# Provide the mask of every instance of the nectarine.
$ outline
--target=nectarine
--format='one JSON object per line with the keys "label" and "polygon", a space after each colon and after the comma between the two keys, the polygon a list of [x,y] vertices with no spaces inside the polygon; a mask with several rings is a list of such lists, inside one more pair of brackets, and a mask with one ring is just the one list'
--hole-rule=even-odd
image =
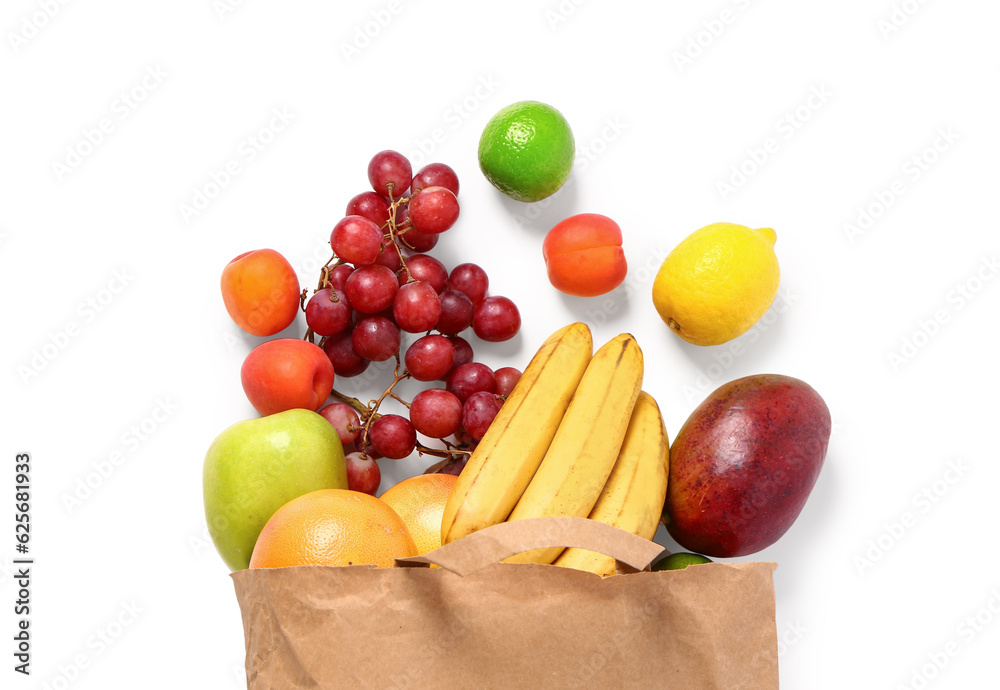
{"label": "nectarine", "polygon": [[241,380],[246,395],[257,412],[264,416],[294,408],[302,408],[315,411],[324,404],[331,392],[334,380],[334,367],[322,348],[308,341],[291,338],[280,338],[264,342],[253,349],[246,358],[241,369]]}
{"label": "nectarine", "polygon": [[599,214],[585,213],[569,217],[559,223],[550,230],[543,243],[543,254],[550,283],[561,292],[576,296],[595,296],[607,293],[621,284],[627,274],[627,265],[622,246],[622,235],[620,227],[611,219]]}

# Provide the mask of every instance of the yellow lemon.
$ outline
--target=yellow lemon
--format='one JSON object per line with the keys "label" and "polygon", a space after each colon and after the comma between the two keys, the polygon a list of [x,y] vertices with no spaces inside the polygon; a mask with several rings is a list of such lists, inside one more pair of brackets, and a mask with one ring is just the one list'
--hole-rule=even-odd
{"label": "yellow lemon", "polygon": [[775,231],[769,228],[755,229],[729,223],[715,223],[695,231],[674,248],[664,261],[655,279],[652,292],[653,303],[662,319],[679,337],[693,344],[706,346],[722,344],[744,333],[764,315],[776,296],[780,275],[778,262],[773,249],[776,239]]}

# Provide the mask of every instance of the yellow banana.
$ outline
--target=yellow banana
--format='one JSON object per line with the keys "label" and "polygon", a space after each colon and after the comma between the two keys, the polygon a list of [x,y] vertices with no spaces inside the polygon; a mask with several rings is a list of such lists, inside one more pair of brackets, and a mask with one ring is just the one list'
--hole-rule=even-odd
{"label": "yellow banana", "polygon": [[[654,398],[642,390],[635,404],[622,447],[610,476],[590,514],[590,518],[622,529],[650,540],[654,537],[665,502],[669,463],[669,441],[660,410]],[[606,576],[615,574],[615,563],[613,558],[595,552],[577,548],[566,548],[554,562],[555,565],[583,570]]]}
{"label": "yellow banana", "polygon": [[[626,333],[618,336],[601,347],[594,355],[583,376],[543,459],[508,520],[547,516],[588,516],[597,500],[617,459],[642,382],[643,372],[643,359],[641,351],[633,336]],[[562,551],[558,547],[536,550],[510,558],[508,562],[551,563]]]}
{"label": "yellow banana", "polygon": [[592,333],[586,324],[577,322],[558,330],[546,340],[529,363],[460,474],[446,505],[442,521],[442,544],[448,543],[478,530],[504,521],[518,501],[545,454],[559,424],[593,354]]}

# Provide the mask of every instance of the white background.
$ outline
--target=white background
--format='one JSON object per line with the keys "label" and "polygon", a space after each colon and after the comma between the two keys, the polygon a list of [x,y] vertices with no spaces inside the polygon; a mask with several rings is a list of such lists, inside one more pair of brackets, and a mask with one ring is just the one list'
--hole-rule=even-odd
{"label": "white background", "polygon": [[[366,189],[367,160],[384,147],[450,164],[461,178],[462,217],[433,252],[447,264],[475,261],[489,271],[492,291],[520,304],[524,325],[516,340],[476,352],[490,366],[523,366],[546,334],[572,319],[590,322],[600,343],[625,330],[635,333],[646,355],[645,387],[660,401],[672,436],[707,392],[736,377],[769,371],[803,378],[827,399],[835,424],[826,465],[801,517],[779,542],[753,558],[779,562],[775,577],[782,685],[788,688],[995,687],[1000,623],[1000,557],[995,546],[997,327],[996,224],[999,6],[988,2],[721,0],[709,3],[511,2],[501,4],[419,1],[345,3],[188,0],[174,3],[6,1],[1,14],[0,247],[4,323],[0,551],[0,686],[15,688],[242,688],[243,634],[232,583],[206,537],[201,496],[201,465],[209,442],[230,423],[254,415],[238,384],[241,359],[260,340],[242,335],[223,310],[218,284],[224,264],[243,251],[268,246],[288,256],[304,285],[313,286],[331,228],[351,196]],[[775,228],[782,275],[779,299],[761,324],[740,339],[742,352],[683,344],[658,320],[648,297],[653,274],[666,253],[689,232],[716,220]],[[532,207],[505,199],[478,173],[476,147],[483,125],[500,107],[527,98],[559,107],[574,128],[580,159],[561,195]],[[564,298],[546,283],[540,248],[544,233],[558,220],[576,212],[602,212],[621,223],[630,272],[622,289],[595,300]],[[26,450],[33,461],[32,677],[13,673],[13,455]],[[419,458],[383,466],[385,487],[431,463]],[[218,191],[208,183],[232,160],[241,171]],[[182,212],[200,190],[214,196],[195,216]],[[377,384],[342,380],[346,392],[375,395]],[[370,664],[392,651],[391,641],[372,640]],[[245,153],[251,136],[269,142],[251,161]]]}

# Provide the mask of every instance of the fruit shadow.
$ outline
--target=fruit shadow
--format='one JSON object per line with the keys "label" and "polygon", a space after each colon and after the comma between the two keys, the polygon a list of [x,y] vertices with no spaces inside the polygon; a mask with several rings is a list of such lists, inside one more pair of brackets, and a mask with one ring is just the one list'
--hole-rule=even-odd
{"label": "fruit shadow", "polygon": [[518,226],[541,237],[545,236],[552,227],[569,216],[580,212],[576,210],[578,197],[577,185],[572,175],[563,186],[555,193],[549,197],[533,203],[527,203],[515,200],[497,191],[503,205]]}
{"label": "fruit shadow", "polygon": [[618,323],[628,316],[629,308],[628,293],[619,289],[603,295],[594,297],[581,297],[569,295],[561,292],[558,293],[566,309],[580,321],[587,323],[592,328],[599,328],[606,325]]}
{"label": "fruit shadow", "polygon": [[785,534],[773,545],[760,554],[748,556],[737,560],[760,560],[777,562],[778,567],[774,574],[777,607],[780,611],[784,602],[791,602],[802,596],[797,590],[809,587],[812,579],[811,573],[817,561],[825,561],[831,570],[853,569],[853,555],[834,553],[823,545],[831,542],[837,524],[835,516],[844,509],[838,488],[838,456],[828,453],[816,485],[808,498],[802,511]]}
{"label": "fruit shadow", "polygon": [[297,339],[301,338],[306,329],[304,318],[300,312],[291,324],[283,330],[275,334],[267,336],[256,336],[246,332],[233,323],[228,325],[224,333],[224,339],[228,346],[231,353],[239,352],[240,362],[256,347],[271,340],[288,338]]}
{"label": "fruit shadow", "polygon": [[[489,343],[485,359],[489,359],[495,363],[488,365],[495,369],[499,366],[495,362],[494,357],[499,358],[499,361],[519,361],[524,358],[519,356],[524,352],[524,339],[519,329],[515,336],[505,341]],[[482,361],[483,358],[476,356],[473,361]],[[523,368],[522,365],[517,368]]]}
{"label": "fruit shadow", "polygon": [[785,373],[771,368],[767,363],[778,344],[785,335],[787,317],[768,311],[750,330],[738,337],[721,345],[705,346],[695,345],[681,340],[664,322],[661,329],[663,341],[673,341],[691,364],[696,372],[692,380],[681,382],[692,387],[705,396],[723,384],[746,375],[766,373]]}

